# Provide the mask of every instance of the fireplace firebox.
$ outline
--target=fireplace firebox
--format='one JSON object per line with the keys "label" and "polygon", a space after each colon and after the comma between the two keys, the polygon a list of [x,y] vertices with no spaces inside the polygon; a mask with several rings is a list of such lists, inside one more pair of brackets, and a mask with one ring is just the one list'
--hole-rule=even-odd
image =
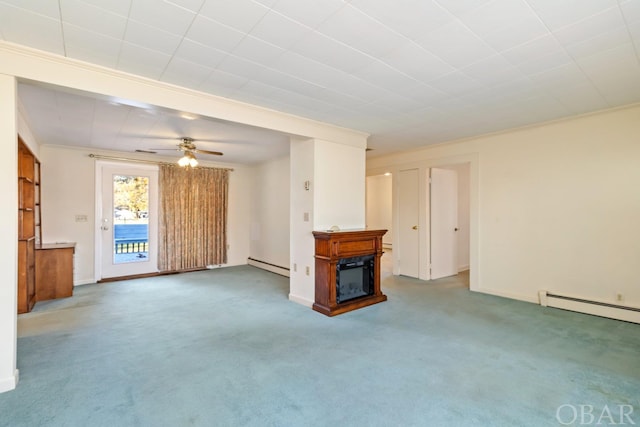
{"label": "fireplace firebox", "polygon": [[374,277],[375,259],[373,255],[348,258],[341,259],[337,264],[336,269],[336,302],[339,304],[353,299],[372,295],[374,290]]}
{"label": "fireplace firebox", "polygon": [[312,309],[328,316],[332,316],[388,300],[386,296],[380,291],[380,258],[382,254],[382,237],[388,230],[349,230],[345,231],[314,231],[315,245],[315,301]]}

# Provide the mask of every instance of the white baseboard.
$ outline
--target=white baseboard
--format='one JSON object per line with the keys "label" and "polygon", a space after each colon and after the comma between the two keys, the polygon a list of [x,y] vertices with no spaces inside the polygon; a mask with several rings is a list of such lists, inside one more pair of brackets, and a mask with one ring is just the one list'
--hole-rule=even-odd
{"label": "white baseboard", "polygon": [[307,307],[312,308],[314,301],[309,300],[305,298],[291,294],[289,294],[289,300]]}
{"label": "white baseboard", "polygon": [[472,291],[496,296],[510,299],[528,302],[536,304],[540,303],[537,297],[530,297],[518,294],[516,294],[485,288],[480,288],[478,289],[469,289]]}
{"label": "white baseboard", "polygon": [[619,320],[640,324],[640,308],[633,306],[627,306],[615,304],[609,302],[596,300],[589,300],[573,296],[558,295],[547,291],[539,291],[539,302],[541,306],[556,308]]}
{"label": "white baseboard", "polygon": [[459,266],[458,268],[458,272],[461,272],[466,271],[470,269],[470,266],[469,265],[465,265],[463,266]]}
{"label": "white baseboard", "polygon": [[247,261],[248,265],[249,265],[277,274],[287,277],[290,277],[290,272],[287,268],[278,266],[254,259],[250,258]]}
{"label": "white baseboard", "polygon": [[19,370],[16,369],[13,376],[4,379],[0,379],[0,393],[10,391],[15,389],[18,383],[19,379]]}

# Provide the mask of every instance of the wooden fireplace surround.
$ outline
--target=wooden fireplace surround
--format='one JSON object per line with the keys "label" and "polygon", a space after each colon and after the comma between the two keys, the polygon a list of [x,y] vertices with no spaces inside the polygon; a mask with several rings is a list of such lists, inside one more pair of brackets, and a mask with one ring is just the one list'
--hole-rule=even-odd
{"label": "wooden fireplace surround", "polygon": [[[345,231],[314,231],[315,245],[315,302],[312,309],[328,316],[333,316],[374,304],[388,300],[387,296],[382,293],[380,287],[380,259],[383,253],[382,248],[382,237],[388,230],[349,230]],[[372,295],[365,296],[338,304],[336,300],[336,266],[341,259],[368,255],[374,255],[374,290]]]}

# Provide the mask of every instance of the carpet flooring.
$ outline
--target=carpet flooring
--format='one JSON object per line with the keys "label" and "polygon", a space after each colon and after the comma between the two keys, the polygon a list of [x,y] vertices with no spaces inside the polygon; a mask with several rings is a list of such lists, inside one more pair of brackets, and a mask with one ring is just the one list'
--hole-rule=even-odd
{"label": "carpet flooring", "polygon": [[14,391],[0,394],[0,426],[431,426],[526,426],[579,425],[582,404],[598,418],[606,407],[614,418],[605,418],[601,425],[617,421],[618,408],[623,408],[629,419],[640,425],[640,325],[542,307],[537,305],[469,292],[465,275],[428,282],[385,274],[382,287],[389,301],[331,318],[288,300],[288,279],[247,265],[192,273],[76,287],[73,298],[37,303],[34,312],[19,316],[18,365],[21,380]]}

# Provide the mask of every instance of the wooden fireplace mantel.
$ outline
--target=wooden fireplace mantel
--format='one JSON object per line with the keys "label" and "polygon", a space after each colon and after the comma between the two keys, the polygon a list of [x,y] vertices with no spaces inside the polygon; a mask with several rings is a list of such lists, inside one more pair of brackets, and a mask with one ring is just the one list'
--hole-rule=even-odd
{"label": "wooden fireplace mantel", "polygon": [[[314,231],[315,245],[315,302],[312,309],[328,316],[333,316],[374,304],[388,300],[386,295],[382,294],[380,287],[380,259],[383,253],[382,248],[382,237],[388,230],[364,230],[326,231]],[[336,302],[336,267],[341,259],[368,255],[374,255],[374,287],[373,294],[340,303]]]}

